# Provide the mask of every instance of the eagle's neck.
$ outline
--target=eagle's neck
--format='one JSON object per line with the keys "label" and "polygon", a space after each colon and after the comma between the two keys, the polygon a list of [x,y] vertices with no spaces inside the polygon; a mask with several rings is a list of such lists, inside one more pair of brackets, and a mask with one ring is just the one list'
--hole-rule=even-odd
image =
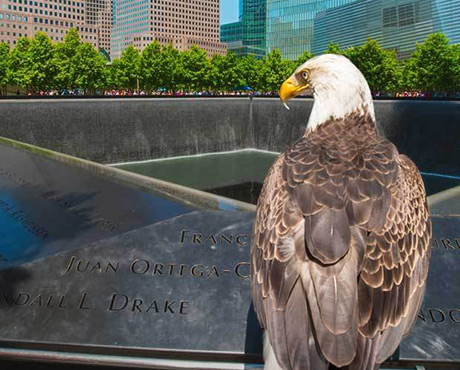
{"label": "eagle's neck", "polygon": [[375,116],[373,103],[371,94],[366,84],[362,89],[358,89],[354,92],[337,93],[337,90],[331,88],[326,85],[320,85],[315,87],[314,92],[314,102],[307,127],[307,131],[314,131],[320,125],[331,120],[341,119],[352,114],[359,117],[369,115],[375,124]]}

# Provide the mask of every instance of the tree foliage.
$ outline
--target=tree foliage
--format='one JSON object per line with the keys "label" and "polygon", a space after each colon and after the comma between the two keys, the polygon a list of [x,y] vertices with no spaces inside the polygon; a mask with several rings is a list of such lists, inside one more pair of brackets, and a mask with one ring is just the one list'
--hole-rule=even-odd
{"label": "tree foliage", "polygon": [[77,48],[76,52],[71,61],[72,68],[71,69],[71,78],[79,88],[83,89],[88,93],[94,93],[96,89],[101,89],[105,87],[107,82],[106,61],[104,57],[99,54],[91,44],[87,43],[82,43]]}
{"label": "tree foliage", "polygon": [[363,74],[367,81],[372,91],[391,91],[395,90],[399,87],[400,79],[400,71],[395,51],[388,51],[381,48],[377,41],[369,38],[364,45],[350,48],[345,51],[344,55],[350,59]]}
{"label": "tree foliage", "polygon": [[340,45],[331,41],[330,41],[328,45],[328,47],[325,51],[325,53],[332,54],[339,54],[339,55],[343,54],[343,52],[340,48]]}
{"label": "tree foliage", "polygon": [[281,52],[277,49],[273,49],[263,60],[260,86],[263,91],[277,91],[285,79],[287,79],[293,72],[297,65],[291,61],[283,59]]}
{"label": "tree foliage", "polygon": [[458,46],[449,44],[448,38],[443,33],[434,33],[429,36],[425,42],[416,45],[416,48],[410,59],[406,61],[404,70],[405,80],[405,85],[410,88],[432,91],[451,91],[458,83]]}
{"label": "tree foliage", "polygon": [[189,50],[182,52],[180,56],[181,68],[181,78],[180,82],[185,86],[188,91],[201,91],[205,89],[209,79],[210,68],[206,53],[206,52],[194,44]]}
{"label": "tree foliage", "polygon": [[10,55],[9,64],[9,82],[14,85],[22,88],[29,89],[31,86],[31,76],[30,72],[33,66],[33,62],[30,51],[32,42],[31,38],[22,37],[18,39],[15,48],[11,51]]}
{"label": "tree foliage", "polygon": [[160,62],[160,86],[165,88],[169,91],[176,91],[178,86],[183,80],[182,76],[183,72],[183,68],[181,63],[180,54],[178,50],[171,45],[173,44],[169,44],[163,47]]}
{"label": "tree foliage", "polygon": [[161,47],[158,41],[154,41],[154,42],[148,45],[142,52],[139,65],[139,69],[142,86],[148,91],[154,91],[161,87],[162,61],[162,52]]}
{"label": "tree foliage", "polygon": [[37,90],[46,90],[54,88],[54,79],[58,69],[56,63],[54,56],[55,48],[47,34],[42,32],[38,32],[32,41],[29,50],[30,68],[28,72],[30,77],[30,85]]}
{"label": "tree foliage", "polygon": [[73,68],[72,63],[76,61],[74,57],[77,52],[77,50],[81,43],[80,38],[76,29],[72,28],[68,32],[65,37],[64,42],[56,44],[54,56],[55,58],[55,63],[57,70],[55,77],[54,85],[58,88],[72,88],[76,87],[76,83],[74,79],[72,79],[72,70]]}
{"label": "tree foliage", "polygon": [[296,65],[299,66],[301,65],[313,57],[313,54],[309,51],[307,50],[300,55],[296,61]]}
{"label": "tree foliage", "polygon": [[0,95],[3,95],[5,93],[5,89],[8,83],[9,77],[9,59],[10,49],[8,44],[1,42],[0,45]]}
{"label": "tree foliage", "polygon": [[238,58],[238,68],[237,72],[241,78],[240,83],[242,86],[246,86],[251,88],[252,90],[256,91],[260,90],[261,82],[261,73],[263,70],[263,60],[256,59],[253,55],[250,55]]}
{"label": "tree foliage", "polygon": [[218,55],[213,56],[210,61],[210,80],[209,82],[212,88],[217,91],[229,91],[240,86],[244,83],[242,74],[239,67],[244,67],[240,61],[233,52],[228,52],[226,56]]}
{"label": "tree foliage", "polygon": [[133,90],[137,89],[138,80],[140,79],[140,69],[141,57],[138,50],[132,46],[128,46],[128,47],[124,49],[120,58],[114,60],[111,66],[112,70],[110,75],[112,80],[112,84],[118,88],[121,88]]}
{"label": "tree foliage", "polygon": [[[205,51],[196,46],[181,52],[170,44],[162,46],[155,40],[140,53],[132,46],[126,47],[120,58],[107,65],[106,61],[91,44],[82,43],[76,30],[70,28],[63,43],[53,43],[45,33],[39,31],[34,38],[23,37],[18,39],[15,47],[11,51],[7,44],[0,44],[0,93],[8,84],[32,91],[52,89],[79,88],[92,93],[99,89],[111,88],[135,90],[139,87],[151,93],[160,89],[172,92],[182,90],[191,92],[209,90],[224,92],[240,89],[268,92],[276,92],[284,80],[290,76],[297,67],[314,56],[307,50],[294,61],[284,59],[280,51],[275,48],[262,59],[257,59],[252,55],[238,56],[232,52],[222,55],[207,56]],[[460,45],[451,45],[443,33],[434,33],[425,42],[417,44],[412,56],[405,60],[398,60],[395,50],[384,50],[377,41],[369,38],[363,45],[342,49],[335,42],[330,42],[325,52],[347,56],[360,69],[373,91],[390,92],[407,89],[414,89],[435,92],[453,92],[460,87]]]}
{"label": "tree foliage", "polygon": [[455,90],[460,88],[460,44],[455,44],[451,46],[452,48],[453,66],[454,64],[453,71],[453,89]]}

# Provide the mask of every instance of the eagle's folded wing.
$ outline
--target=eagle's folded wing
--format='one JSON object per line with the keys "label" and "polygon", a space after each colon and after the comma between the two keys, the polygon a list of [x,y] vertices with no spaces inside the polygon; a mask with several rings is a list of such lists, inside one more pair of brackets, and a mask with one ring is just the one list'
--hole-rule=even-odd
{"label": "eagle's folded wing", "polygon": [[346,148],[334,148],[345,141],[334,136],[334,123],[299,141],[275,162],[266,179],[259,201],[251,257],[253,300],[260,322],[266,328],[278,362],[285,369],[327,369],[328,361],[339,367],[350,364],[357,369],[363,369],[385,360],[393,351],[416,317],[427,273],[430,253],[429,244],[431,230],[422,181],[415,166],[405,156],[399,156],[395,147],[387,141],[374,136],[366,150],[350,145]]}

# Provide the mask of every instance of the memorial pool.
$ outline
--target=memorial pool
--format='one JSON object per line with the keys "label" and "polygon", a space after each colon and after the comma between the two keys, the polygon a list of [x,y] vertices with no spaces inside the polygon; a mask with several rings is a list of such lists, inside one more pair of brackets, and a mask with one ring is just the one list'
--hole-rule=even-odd
{"label": "memorial pool", "polygon": [[[225,152],[221,152],[198,155],[174,157],[170,158],[117,164],[113,166],[124,170],[186,186],[254,204],[256,203],[265,177],[269,168],[279,153],[250,149]],[[434,173],[422,172],[427,195],[431,195],[460,185],[460,177]]]}

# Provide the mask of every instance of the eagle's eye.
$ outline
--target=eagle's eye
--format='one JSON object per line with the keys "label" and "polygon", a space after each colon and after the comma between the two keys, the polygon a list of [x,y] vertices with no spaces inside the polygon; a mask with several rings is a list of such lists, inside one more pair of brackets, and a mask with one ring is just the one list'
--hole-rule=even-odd
{"label": "eagle's eye", "polygon": [[301,72],[301,76],[303,80],[307,81],[309,76],[309,72],[306,70],[305,70]]}

